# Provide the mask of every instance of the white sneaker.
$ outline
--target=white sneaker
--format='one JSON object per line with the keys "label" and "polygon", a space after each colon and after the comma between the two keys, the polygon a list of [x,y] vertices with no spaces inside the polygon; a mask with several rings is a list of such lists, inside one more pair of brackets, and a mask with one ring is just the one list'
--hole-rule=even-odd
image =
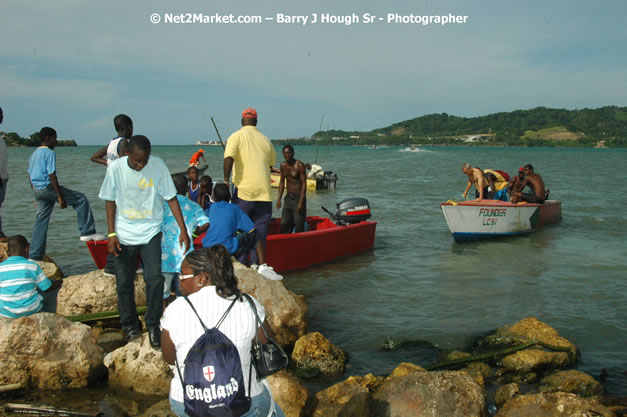
{"label": "white sneaker", "polygon": [[282,280],[283,278],[282,276],[276,273],[272,267],[267,265],[268,264],[263,264],[258,266],[257,272],[264,276],[266,279],[273,280]]}
{"label": "white sneaker", "polygon": [[89,241],[96,241],[105,240],[106,238],[106,236],[102,234],[98,233],[94,233],[94,234],[82,236],[80,236],[80,241],[86,242]]}

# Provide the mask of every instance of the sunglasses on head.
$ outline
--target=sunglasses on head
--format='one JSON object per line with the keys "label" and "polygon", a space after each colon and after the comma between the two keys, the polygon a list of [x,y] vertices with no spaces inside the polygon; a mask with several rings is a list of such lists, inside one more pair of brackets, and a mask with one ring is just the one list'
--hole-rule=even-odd
{"label": "sunglasses on head", "polygon": [[195,276],[197,274],[192,274],[184,275],[180,273],[178,275],[179,280],[183,280],[191,278]]}

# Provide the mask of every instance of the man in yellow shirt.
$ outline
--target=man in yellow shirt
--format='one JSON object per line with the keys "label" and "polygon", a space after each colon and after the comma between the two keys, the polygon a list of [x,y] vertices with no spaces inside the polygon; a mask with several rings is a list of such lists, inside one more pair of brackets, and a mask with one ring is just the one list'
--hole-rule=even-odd
{"label": "man in yellow shirt", "polygon": [[[229,185],[232,172],[232,181],[236,187],[231,202],[237,205],[250,217],[261,236],[261,241],[265,249],[268,227],[272,214],[272,205],[270,169],[276,162],[276,152],[270,140],[257,129],[257,111],[251,107],[243,111],[241,120],[242,128],[234,133],[228,138],[224,154],[224,181]],[[257,263],[256,253],[251,250],[250,257],[251,263]]]}

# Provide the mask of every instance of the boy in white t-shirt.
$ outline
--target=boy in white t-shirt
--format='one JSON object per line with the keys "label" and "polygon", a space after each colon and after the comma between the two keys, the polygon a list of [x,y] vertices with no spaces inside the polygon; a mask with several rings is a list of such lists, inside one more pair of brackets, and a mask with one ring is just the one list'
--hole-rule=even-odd
{"label": "boy in white t-shirt", "polygon": [[116,257],[115,265],[116,283],[120,321],[128,341],[141,336],[140,327],[134,296],[134,279],[139,254],[143,261],[146,287],[147,307],[145,319],[151,345],[156,348],[160,346],[160,335],[159,322],[162,310],[162,299],[164,284],[161,268],[161,227],[164,215],[163,202],[167,202],[181,231],[178,244],[184,245],[186,253],[191,243],[176,195],[176,190],[166,165],[161,159],[150,155],[151,149],[150,141],[144,136],[138,135],[131,138],[128,145],[128,156],[120,158],[109,165],[98,197],[106,201],[106,206],[108,229],[108,251]]}

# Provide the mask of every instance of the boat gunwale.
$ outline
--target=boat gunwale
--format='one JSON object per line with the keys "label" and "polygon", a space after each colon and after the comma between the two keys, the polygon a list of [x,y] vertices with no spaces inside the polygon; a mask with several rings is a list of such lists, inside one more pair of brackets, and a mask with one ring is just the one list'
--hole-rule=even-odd
{"label": "boat gunwale", "polygon": [[305,239],[309,237],[340,232],[341,231],[349,229],[356,229],[376,226],[377,222],[368,220],[346,225],[338,225],[327,218],[319,216],[310,216],[309,218],[326,220],[327,221],[335,226],[330,228],[318,230],[313,230],[296,233],[288,233],[268,234],[266,240]]}
{"label": "boat gunwale", "polygon": [[561,205],[561,201],[557,200],[546,200],[543,204],[537,203],[525,203],[523,204],[507,202],[499,200],[485,200],[479,201],[465,201],[456,203],[446,202],[440,204],[440,207],[449,206],[453,207],[457,206],[470,207],[478,207],[482,206],[489,207],[517,208],[534,207],[545,207],[552,206],[557,204]]}

